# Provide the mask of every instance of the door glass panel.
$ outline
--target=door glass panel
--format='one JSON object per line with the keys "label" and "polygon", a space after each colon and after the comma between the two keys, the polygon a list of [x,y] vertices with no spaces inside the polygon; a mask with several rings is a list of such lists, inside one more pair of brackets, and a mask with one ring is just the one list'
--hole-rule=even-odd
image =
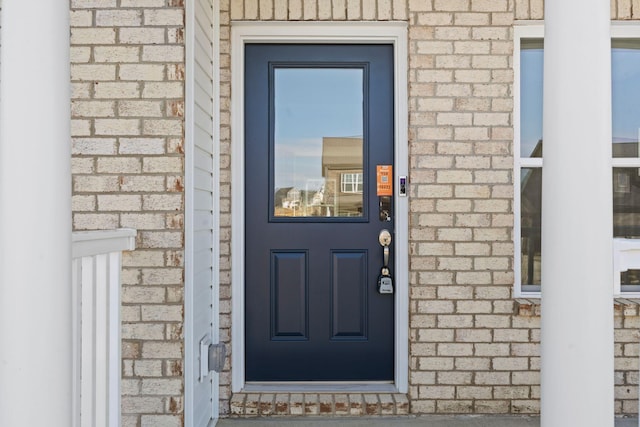
{"label": "door glass panel", "polygon": [[274,68],[274,131],[273,182],[273,213],[275,217],[362,217],[366,176],[363,172],[363,70],[359,68]]}

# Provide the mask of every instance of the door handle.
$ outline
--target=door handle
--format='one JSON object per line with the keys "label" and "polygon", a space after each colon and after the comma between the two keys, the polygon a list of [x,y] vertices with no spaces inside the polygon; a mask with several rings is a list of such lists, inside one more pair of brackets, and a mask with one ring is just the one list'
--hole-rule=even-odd
{"label": "door handle", "polygon": [[377,287],[380,294],[393,294],[393,282],[388,265],[389,261],[390,244],[392,240],[391,233],[386,228],[380,231],[378,240],[383,249],[383,265],[378,281]]}
{"label": "door handle", "polygon": [[391,243],[392,239],[391,234],[386,228],[380,231],[378,240],[380,244],[383,248],[383,269],[388,269],[389,255],[389,247]]}

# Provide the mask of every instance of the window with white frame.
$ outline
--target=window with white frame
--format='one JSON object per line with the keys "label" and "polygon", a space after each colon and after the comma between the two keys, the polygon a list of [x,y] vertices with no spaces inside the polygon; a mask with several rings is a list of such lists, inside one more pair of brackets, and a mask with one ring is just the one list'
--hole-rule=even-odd
{"label": "window with white frame", "polygon": [[[614,38],[612,42],[612,156],[613,176],[613,237],[640,238],[640,48],[640,39]],[[640,291],[640,270],[631,269],[621,274],[621,291],[634,292]]]}
{"label": "window with white frame", "polygon": [[541,260],[541,220],[542,144],[543,42],[541,38],[533,37],[534,32],[531,37],[521,38],[517,46],[518,57],[516,59],[520,71],[516,91],[520,101],[516,103],[520,119],[516,126],[516,154],[515,183],[518,188],[515,189],[518,226],[516,230],[516,244],[519,248],[516,253],[516,283],[520,292],[540,292]]}
{"label": "window with white frame", "polygon": [[361,194],[363,191],[363,173],[341,173],[341,193],[356,193]]}
{"label": "window with white frame", "polygon": [[[514,65],[516,72],[514,88],[515,96],[515,164],[514,170],[515,196],[515,283],[517,296],[539,296],[541,281],[541,203],[543,156],[542,123],[543,57],[543,26],[517,27],[515,32]],[[612,142],[613,212],[612,237],[640,239],[640,26],[612,26],[612,53],[611,57],[612,95]],[[631,270],[622,273],[620,293],[640,293],[640,270]]]}

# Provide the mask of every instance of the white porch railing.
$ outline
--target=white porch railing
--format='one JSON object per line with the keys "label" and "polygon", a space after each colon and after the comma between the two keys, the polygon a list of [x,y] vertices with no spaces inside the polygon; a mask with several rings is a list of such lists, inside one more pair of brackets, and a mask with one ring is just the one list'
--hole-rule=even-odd
{"label": "white porch railing", "polygon": [[73,317],[73,353],[74,391],[73,395],[74,427],[116,427],[120,425],[120,388],[121,366],[120,341],[120,289],[121,251],[135,249],[135,241],[136,231],[131,229],[117,229],[119,230],[76,232],[72,233],[72,276],[74,308]]}

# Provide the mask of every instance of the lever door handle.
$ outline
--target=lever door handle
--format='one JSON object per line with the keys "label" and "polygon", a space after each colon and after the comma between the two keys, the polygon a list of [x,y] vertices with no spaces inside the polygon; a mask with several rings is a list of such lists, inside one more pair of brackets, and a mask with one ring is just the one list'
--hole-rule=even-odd
{"label": "lever door handle", "polygon": [[383,249],[383,268],[387,268],[389,259],[389,247],[391,243],[392,239],[391,234],[387,229],[382,229],[379,234],[379,242]]}

